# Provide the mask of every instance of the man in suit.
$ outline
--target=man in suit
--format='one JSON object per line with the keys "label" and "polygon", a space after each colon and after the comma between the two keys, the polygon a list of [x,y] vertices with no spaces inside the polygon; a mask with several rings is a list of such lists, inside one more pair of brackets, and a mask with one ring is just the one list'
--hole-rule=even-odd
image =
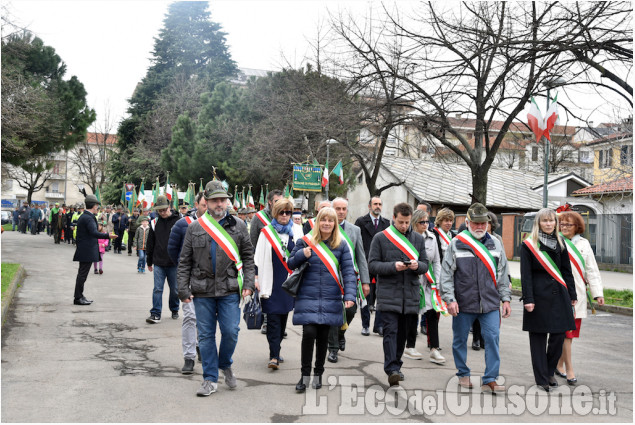
{"label": "man in suit", "polygon": [[[356,220],[355,225],[360,228],[364,251],[366,258],[368,258],[371,242],[373,238],[376,234],[381,232],[390,226],[389,220],[381,217],[382,207],[382,202],[379,196],[372,196],[368,204],[369,214],[360,217]],[[368,305],[361,309],[362,323],[362,335],[369,336],[370,316],[370,307],[374,305],[375,300],[376,284],[371,284],[368,299]],[[381,314],[377,311],[373,328],[373,332],[383,336],[383,327],[381,321]],[[370,276],[372,283],[374,276]]]}
{"label": "man in suit", "polygon": [[[348,202],[345,198],[338,197],[332,201],[332,207],[335,209],[342,235],[346,242],[350,246],[358,272],[358,278],[361,282],[364,295],[368,295],[369,291],[370,281],[367,263],[362,241],[361,233],[359,227],[346,221],[348,210]],[[328,361],[334,363],[338,362],[338,351],[344,351],[346,342],[345,335],[345,331],[338,326],[332,326],[329,333],[328,347],[329,351],[328,357]],[[350,324],[354,317],[357,310],[357,305],[355,304],[351,307],[346,309],[346,318],[347,324]],[[368,334],[368,327],[366,331]]]}
{"label": "man in suit", "polygon": [[95,195],[88,195],[85,200],[86,206],[85,212],[80,216],[77,222],[77,231],[76,250],[73,260],[80,263],[77,275],[74,296],[74,305],[90,305],[93,301],[85,298],[83,294],[84,284],[87,278],[92,263],[100,261],[100,256],[98,244],[98,239],[103,239],[114,238],[117,236],[98,232],[97,222],[95,215],[99,207],[99,202]]}

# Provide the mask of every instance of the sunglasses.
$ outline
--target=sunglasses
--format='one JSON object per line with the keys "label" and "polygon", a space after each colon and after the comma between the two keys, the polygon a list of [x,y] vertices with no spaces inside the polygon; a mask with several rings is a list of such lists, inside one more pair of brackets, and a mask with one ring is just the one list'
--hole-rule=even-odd
{"label": "sunglasses", "polygon": [[291,216],[293,212],[293,211],[286,210],[284,211],[280,211],[279,215],[286,215]]}
{"label": "sunglasses", "polygon": [[424,221],[419,221],[418,224],[423,225],[428,223],[428,221],[426,220],[422,220]]}

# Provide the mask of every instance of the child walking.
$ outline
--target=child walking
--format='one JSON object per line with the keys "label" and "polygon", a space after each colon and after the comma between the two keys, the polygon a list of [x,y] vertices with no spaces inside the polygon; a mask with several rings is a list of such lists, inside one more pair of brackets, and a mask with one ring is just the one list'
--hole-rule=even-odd
{"label": "child walking", "polygon": [[141,226],[137,228],[133,241],[133,245],[137,251],[138,255],[138,273],[145,273],[146,261],[146,254],[147,244],[149,232],[149,221],[148,217],[141,217]]}
{"label": "child walking", "polygon": [[[109,239],[99,239],[98,242],[100,257],[101,260],[98,262],[94,262],[94,274],[103,274],[103,260],[105,252],[106,247],[109,243]],[[100,222],[98,225],[98,231],[103,233],[103,226]]]}

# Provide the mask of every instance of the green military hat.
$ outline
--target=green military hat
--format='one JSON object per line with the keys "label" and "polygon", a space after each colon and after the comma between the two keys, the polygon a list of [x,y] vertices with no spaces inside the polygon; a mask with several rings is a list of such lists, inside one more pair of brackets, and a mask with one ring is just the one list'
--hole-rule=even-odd
{"label": "green military hat", "polygon": [[91,194],[92,195],[87,195],[85,199],[85,203],[100,204],[100,203],[95,195]]}
{"label": "green military hat", "polygon": [[204,196],[206,200],[210,199],[227,198],[231,198],[231,195],[227,193],[223,186],[221,182],[217,180],[213,180],[208,182],[205,187]]}
{"label": "green military hat", "polygon": [[160,195],[157,197],[157,201],[155,204],[153,208],[153,210],[158,210],[168,208],[170,205],[166,196],[164,195]]}
{"label": "green military hat", "polygon": [[490,218],[488,214],[488,211],[486,207],[480,203],[475,203],[471,205],[467,212],[467,219],[471,222],[476,223],[480,223],[489,222]]}

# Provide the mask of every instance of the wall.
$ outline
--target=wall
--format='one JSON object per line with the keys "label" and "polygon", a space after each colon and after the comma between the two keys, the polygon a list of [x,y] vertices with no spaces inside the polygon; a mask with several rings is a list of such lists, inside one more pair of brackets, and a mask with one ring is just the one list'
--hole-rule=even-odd
{"label": "wall", "polygon": [[[368,204],[370,197],[369,192],[365,183],[365,178],[362,176],[362,183],[358,183],[356,187],[347,193],[347,198],[349,201],[349,211],[347,220],[354,223],[357,218],[368,213]],[[392,212],[395,205],[402,202],[406,202],[415,207],[415,198],[403,185],[385,190],[380,197],[383,203],[382,212],[382,216],[390,220],[392,217]],[[377,186],[380,187],[397,180],[388,172],[383,168],[380,171],[377,182]]]}

